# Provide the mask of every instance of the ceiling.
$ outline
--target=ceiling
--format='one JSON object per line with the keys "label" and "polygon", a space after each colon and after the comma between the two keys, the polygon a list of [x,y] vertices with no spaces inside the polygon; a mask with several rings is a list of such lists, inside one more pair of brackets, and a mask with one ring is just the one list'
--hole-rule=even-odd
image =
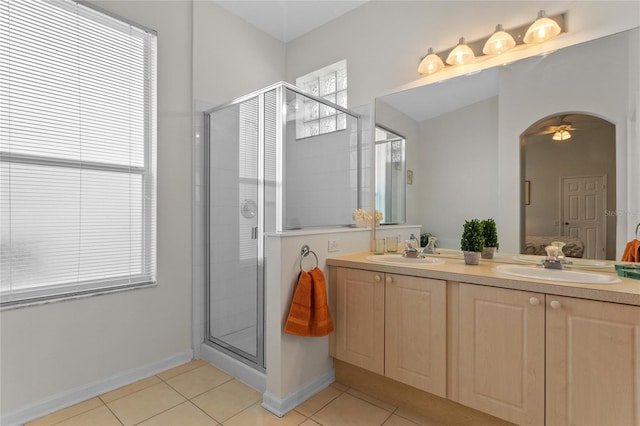
{"label": "ceiling", "polygon": [[243,20],[281,41],[286,43],[314,29],[319,27],[365,3],[368,0],[242,0],[212,0],[217,4]]}

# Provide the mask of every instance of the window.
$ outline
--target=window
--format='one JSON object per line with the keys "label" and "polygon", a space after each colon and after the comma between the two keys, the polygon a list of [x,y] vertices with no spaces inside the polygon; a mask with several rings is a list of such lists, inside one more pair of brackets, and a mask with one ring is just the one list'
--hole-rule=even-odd
{"label": "window", "polygon": [[5,307],[59,298],[147,285],[155,282],[156,207],[155,168],[156,36],[153,32],[69,0],[0,1],[0,305]]}
{"label": "window", "polygon": [[[343,60],[297,79],[296,85],[311,94],[343,107],[347,109],[347,60]],[[346,114],[331,107],[305,97],[302,107],[302,111],[299,116],[297,128],[297,138],[309,137],[346,129]]]}

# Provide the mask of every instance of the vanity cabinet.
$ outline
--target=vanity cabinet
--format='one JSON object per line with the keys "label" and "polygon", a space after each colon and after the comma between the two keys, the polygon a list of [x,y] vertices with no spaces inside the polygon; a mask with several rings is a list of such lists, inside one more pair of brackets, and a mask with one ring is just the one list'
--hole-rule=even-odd
{"label": "vanity cabinet", "polygon": [[346,362],[382,375],[384,371],[384,273],[346,268],[337,268],[335,288],[336,295],[335,330],[335,357]]}
{"label": "vanity cabinet", "polygon": [[446,391],[446,282],[439,280],[345,268],[336,268],[335,358],[443,397]]}
{"label": "vanity cabinet", "polygon": [[545,323],[545,294],[460,283],[459,287],[458,370],[459,402],[465,405],[518,424],[544,425]]}
{"label": "vanity cabinet", "polygon": [[459,337],[458,368],[459,402],[471,407],[521,425],[544,425],[553,425],[640,425],[640,307],[460,283],[459,296]]}
{"label": "vanity cabinet", "polygon": [[620,304],[547,295],[546,315],[546,424],[550,426],[574,424],[579,425],[640,425],[640,307]]}

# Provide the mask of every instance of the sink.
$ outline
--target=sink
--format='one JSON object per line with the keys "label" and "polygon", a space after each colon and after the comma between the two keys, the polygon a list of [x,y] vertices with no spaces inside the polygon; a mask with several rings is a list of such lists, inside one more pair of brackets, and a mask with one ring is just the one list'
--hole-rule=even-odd
{"label": "sink", "polygon": [[[570,258],[565,258],[566,262],[570,262],[569,266],[573,268],[598,268],[596,269],[605,268],[611,268],[615,265],[613,263],[601,260],[592,259]],[[513,260],[525,263],[540,264],[546,256],[536,255],[531,255],[521,254],[519,255],[513,256]]]}
{"label": "sink", "polygon": [[590,284],[606,284],[621,283],[620,279],[613,275],[588,272],[582,272],[563,270],[546,269],[541,267],[514,265],[499,265],[492,269],[501,274],[540,280]]}
{"label": "sink", "polygon": [[430,257],[420,258],[411,258],[405,257],[401,255],[396,255],[390,254],[388,255],[374,255],[366,257],[367,260],[378,263],[393,265],[403,265],[426,266],[439,264],[443,264],[446,262],[444,260],[437,258]]}

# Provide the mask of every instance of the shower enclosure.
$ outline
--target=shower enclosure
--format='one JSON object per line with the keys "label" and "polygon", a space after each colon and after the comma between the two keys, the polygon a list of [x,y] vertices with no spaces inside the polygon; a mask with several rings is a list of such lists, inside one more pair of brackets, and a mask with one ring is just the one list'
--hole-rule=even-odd
{"label": "shower enclosure", "polygon": [[359,116],[349,111],[283,82],[204,112],[205,138],[205,173],[207,185],[205,191],[205,343],[259,370],[265,369],[264,300],[265,234],[310,227],[335,226],[348,226],[353,222],[352,212],[359,207],[360,165]]}

